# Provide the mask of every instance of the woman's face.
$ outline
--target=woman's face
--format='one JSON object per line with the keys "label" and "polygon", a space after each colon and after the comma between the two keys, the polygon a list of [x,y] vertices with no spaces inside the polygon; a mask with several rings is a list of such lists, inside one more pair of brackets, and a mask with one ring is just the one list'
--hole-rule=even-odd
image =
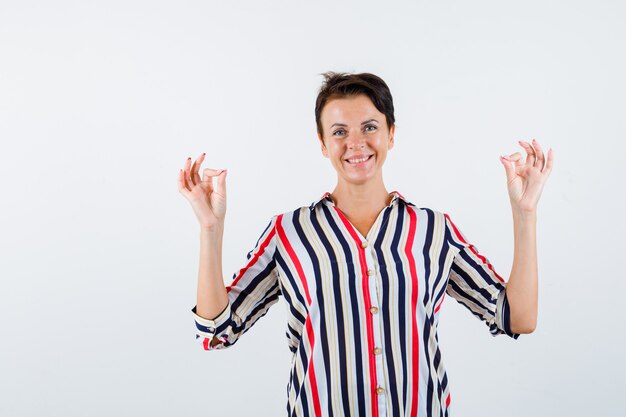
{"label": "woman's face", "polygon": [[329,100],[321,112],[321,122],[324,133],[323,139],[318,133],[323,155],[329,158],[338,175],[338,180],[357,185],[365,184],[373,180],[382,180],[382,167],[385,161],[388,150],[392,149],[394,142],[393,137],[395,130],[395,126],[388,128],[384,114],[378,111],[368,96],[362,94],[355,96]]}

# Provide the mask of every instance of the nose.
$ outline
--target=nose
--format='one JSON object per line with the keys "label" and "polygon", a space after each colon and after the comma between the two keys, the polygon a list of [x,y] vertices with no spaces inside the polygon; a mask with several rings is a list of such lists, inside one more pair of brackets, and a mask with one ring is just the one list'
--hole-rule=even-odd
{"label": "nose", "polygon": [[348,143],[347,144],[349,149],[360,148],[364,148],[365,144],[365,134],[359,130],[355,129],[355,131],[350,133],[350,134],[347,139]]}

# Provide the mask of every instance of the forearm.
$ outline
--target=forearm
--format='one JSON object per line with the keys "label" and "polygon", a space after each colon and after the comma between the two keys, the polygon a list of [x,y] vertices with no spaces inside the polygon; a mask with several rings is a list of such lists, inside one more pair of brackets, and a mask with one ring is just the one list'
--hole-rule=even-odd
{"label": "forearm", "polygon": [[208,319],[214,319],[225,309],[228,303],[228,296],[224,283],[222,269],[222,256],[223,226],[213,229],[201,228],[200,233],[200,254],[197,293],[197,302],[196,313],[201,317]]}
{"label": "forearm", "polygon": [[510,320],[511,328],[514,333],[530,333],[536,328],[538,309],[538,268],[536,244],[536,211],[530,212],[521,212],[513,210],[514,234],[514,255],[511,273],[506,286],[506,292],[510,308]]}

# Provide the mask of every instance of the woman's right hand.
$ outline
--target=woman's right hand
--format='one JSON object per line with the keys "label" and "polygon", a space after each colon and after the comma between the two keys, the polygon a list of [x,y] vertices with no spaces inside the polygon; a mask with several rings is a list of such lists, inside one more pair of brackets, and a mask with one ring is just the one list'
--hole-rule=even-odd
{"label": "woman's right hand", "polygon": [[[190,168],[191,158],[188,158],[183,169],[179,170],[178,183],[178,188],[180,192],[190,203],[202,228],[213,228],[217,226],[223,226],[226,210],[226,185],[225,181],[227,172],[225,169],[219,170],[207,168],[203,169],[203,179],[200,178],[199,172],[199,168],[206,154],[202,153]],[[217,177],[217,182],[214,188],[212,177]]]}

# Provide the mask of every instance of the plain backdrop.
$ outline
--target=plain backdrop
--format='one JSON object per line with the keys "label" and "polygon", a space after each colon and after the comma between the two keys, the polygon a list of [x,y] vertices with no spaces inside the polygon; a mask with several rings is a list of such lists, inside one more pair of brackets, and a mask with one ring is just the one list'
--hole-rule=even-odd
{"label": "plain backdrop", "polygon": [[537,331],[514,340],[505,336],[492,337],[486,325],[450,297],[444,302],[439,334],[451,386],[452,410],[457,417],[524,416],[601,416],[618,414],[624,388],[624,273],[620,263],[625,211],[623,177],[626,102],[625,5],[617,1],[331,2],[245,1],[0,1],[0,177],[2,194],[0,224],[0,416],[111,416],[284,415],[290,358],[285,335],[287,311],[283,298],[231,349],[207,352],[195,342],[193,318],[199,251],[199,228],[191,207],[177,189],[177,174],[187,158],[208,152],[203,167],[228,168],[228,207],[224,245],[224,279],[229,282],[271,217],[310,203],[335,186],[337,174],[321,152],[315,135],[314,104],[324,71],[372,72],[382,77],[391,88],[397,113],[396,146],[389,154],[384,171],[387,189],[399,191],[416,205],[446,212],[506,279],[514,257],[512,219],[501,155],[523,150],[516,141],[536,138],[545,150],[554,148],[554,167],[538,206],[539,314]]}

